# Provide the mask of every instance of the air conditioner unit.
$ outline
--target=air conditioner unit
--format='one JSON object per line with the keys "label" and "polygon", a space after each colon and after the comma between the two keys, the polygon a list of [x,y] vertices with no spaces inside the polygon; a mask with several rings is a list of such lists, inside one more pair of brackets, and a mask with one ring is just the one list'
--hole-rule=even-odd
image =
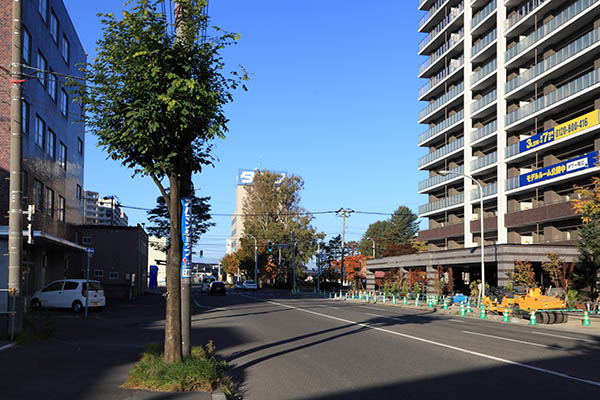
{"label": "air conditioner unit", "polygon": [[521,202],[520,205],[520,209],[521,211],[526,210],[532,209],[533,207],[533,203],[531,202]]}
{"label": "air conditioner unit", "polygon": [[460,65],[460,60],[456,59],[452,59],[450,62],[450,65],[455,68],[460,66],[461,64]]}
{"label": "air conditioner unit", "polygon": [[520,168],[520,174],[524,174],[532,172],[532,169],[530,168]]}
{"label": "air conditioner unit", "polygon": [[520,101],[519,103],[519,107],[521,108],[526,106],[531,103],[527,101]]}
{"label": "air conditioner unit", "polygon": [[533,236],[531,235],[527,236],[523,235],[521,237],[521,244],[525,245],[529,244],[533,244]]}
{"label": "air conditioner unit", "polygon": [[450,40],[453,41],[458,41],[460,39],[460,35],[457,33],[452,33],[450,36]]}

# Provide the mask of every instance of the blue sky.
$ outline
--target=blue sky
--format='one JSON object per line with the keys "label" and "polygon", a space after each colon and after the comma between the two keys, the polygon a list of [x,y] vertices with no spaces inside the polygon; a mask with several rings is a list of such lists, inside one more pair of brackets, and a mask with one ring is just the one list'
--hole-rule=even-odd
{"label": "blue sky", "polygon": [[[425,105],[417,101],[418,88],[426,82],[417,79],[418,66],[425,58],[417,56],[417,46],[423,35],[417,32],[417,24],[422,12],[417,11],[417,1],[397,0],[380,0],[373,2],[358,0],[252,0],[210,0],[211,24],[242,34],[240,42],[223,54],[231,69],[242,64],[251,75],[247,92],[236,92],[234,102],[225,108],[230,121],[228,137],[215,143],[216,164],[193,179],[202,196],[210,196],[213,213],[232,214],[235,208],[235,179],[238,169],[258,168],[284,171],[301,176],[306,181],[302,197],[302,206],[311,211],[335,210],[345,207],[360,211],[391,212],[402,204],[415,211],[427,199],[417,194],[417,182],[426,178],[426,174],[417,172],[417,159],[424,151],[417,148],[417,137],[425,128],[417,124],[417,113]],[[106,158],[91,134],[86,139],[85,188],[106,195],[117,195],[124,205],[151,208],[159,191],[150,178],[130,178],[133,172]],[[101,36],[101,27],[97,13],[121,12],[125,0],[82,1],[64,0],[83,45],[90,58],[95,56],[95,43]],[[201,240],[196,250],[203,249],[206,261],[217,261],[225,252],[225,240],[230,234],[231,217],[214,217],[215,226]],[[346,221],[346,240],[358,240],[370,223],[386,217],[354,214]],[[342,219],[331,214],[316,217],[312,224],[331,237],[341,232]],[[146,222],[146,212],[126,209],[131,224]]]}

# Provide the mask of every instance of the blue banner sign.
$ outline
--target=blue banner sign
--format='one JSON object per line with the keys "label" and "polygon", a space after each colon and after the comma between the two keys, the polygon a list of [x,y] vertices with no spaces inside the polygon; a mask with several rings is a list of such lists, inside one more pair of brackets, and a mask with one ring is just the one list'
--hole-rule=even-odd
{"label": "blue banner sign", "polygon": [[182,234],[182,240],[183,244],[181,266],[181,278],[187,279],[191,278],[191,259],[192,253],[190,236],[192,227],[191,225],[192,213],[192,209],[191,205],[192,201],[190,198],[181,198],[182,210],[181,224]]}
{"label": "blue banner sign", "polygon": [[529,173],[525,174],[519,176],[519,185],[520,187],[532,184],[568,174],[593,167],[597,164],[598,152],[594,151],[585,155],[574,158],[551,166],[545,167]]}

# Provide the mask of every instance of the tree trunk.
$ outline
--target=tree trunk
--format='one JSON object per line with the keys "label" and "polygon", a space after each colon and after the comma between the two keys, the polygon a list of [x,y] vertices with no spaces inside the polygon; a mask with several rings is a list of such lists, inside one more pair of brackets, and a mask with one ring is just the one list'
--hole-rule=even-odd
{"label": "tree trunk", "polygon": [[170,188],[169,197],[170,237],[170,245],[168,253],[167,267],[166,272],[168,297],[167,295],[164,351],[165,361],[169,363],[182,361],[181,317],[181,295],[180,268],[182,247],[181,236],[181,218],[180,181],[176,173],[170,173],[169,178]]}

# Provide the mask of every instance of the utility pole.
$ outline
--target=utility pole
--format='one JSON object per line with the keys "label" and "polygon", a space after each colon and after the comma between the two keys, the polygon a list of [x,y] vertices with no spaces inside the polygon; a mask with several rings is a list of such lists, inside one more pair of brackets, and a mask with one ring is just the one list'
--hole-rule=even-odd
{"label": "utility pole", "polygon": [[321,242],[317,241],[317,248],[318,246],[317,253],[317,261],[318,273],[317,286],[317,290],[320,294],[320,286],[321,266],[321,258],[320,247],[320,243]]}
{"label": "utility pole", "polygon": [[296,289],[296,278],[295,259],[295,254],[296,246],[295,237],[295,233],[296,232],[292,231],[292,264],[293,282],[293,286],[294,292]]}
{"label": "utility pole", "polygon": [[10,116],[11,124],[10,147],[9,220],[8,247],[9,258],[8,267],[8,288],[13,290],[14,301],[16,314],[13,321],[14,333],[22,332],[24,308],[21,287],[22,243],[22,132],[22,66],[22,4],[21,0],[13,0],[12,53],[12,58],[10,82],[12,83],[11,90],[11,107]]}
{"label": "utility pole", "polygon": [[350,214],[354,212],[354,210],[343,208],[342,208],[337,211],[338,214],[341,214],[343,220],[342,233],[342,242],[341,247],[342,245],[341,254],[341,287],[343,290],[344,280],[344,264],[345,242],[345,225],[346,217],[349,217]]}

